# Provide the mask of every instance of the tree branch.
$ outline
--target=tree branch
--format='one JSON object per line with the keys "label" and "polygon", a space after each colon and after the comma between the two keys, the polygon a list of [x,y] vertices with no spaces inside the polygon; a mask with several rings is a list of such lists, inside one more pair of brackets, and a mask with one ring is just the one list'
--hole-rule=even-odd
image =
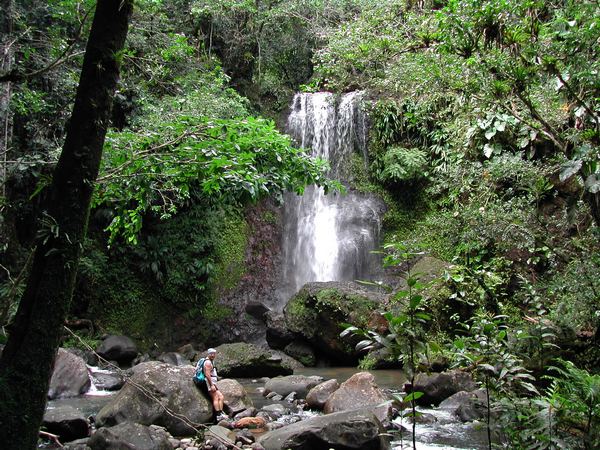
{"label": "tree branch", "polygon": [[[16,69],[0,76],[0,83],[9,82],[13,82],[17,83],[36,77],[53,69],[72,58],[85,53],[84,51],[68,54],[71,50],[80,39],[83,27],[87,19],[93,8],[90,8],[85,14],[76,32],[75,37],[71,43],[55,60],[45,67],[35,71],[23,74],[18,73]],[[16,39],[10,44],[13,45]]]}

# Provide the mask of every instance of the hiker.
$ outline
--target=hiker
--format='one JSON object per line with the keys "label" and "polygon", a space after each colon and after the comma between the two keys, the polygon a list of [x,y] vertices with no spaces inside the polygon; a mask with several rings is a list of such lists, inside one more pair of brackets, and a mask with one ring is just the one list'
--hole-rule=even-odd
{"label": "hiker", "polygon": [[216,384],[217,380],[217,370],[214,364],[214,360],[216,356],[216,350],[213,348],[209,348],[207,352],[207,357],[200,359],[196,367],[196,374],[194,377],[194,381],[201,389],[204,393],[210,396],[216,415],[216,420],[219,421],[230,418],[223,412],[224,400],[224,396],[218,389]]}

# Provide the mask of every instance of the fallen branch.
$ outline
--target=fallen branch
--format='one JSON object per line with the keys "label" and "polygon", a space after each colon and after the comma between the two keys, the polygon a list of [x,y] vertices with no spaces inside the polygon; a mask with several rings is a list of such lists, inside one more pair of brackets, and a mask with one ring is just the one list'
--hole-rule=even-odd
{"label": "fallen branch", "polygon": [[39,431],[39,436],[44,439],[51,441],[55,444],[62,448],[65,447],[60,443],[59,438],[59,436],[45,431]]}

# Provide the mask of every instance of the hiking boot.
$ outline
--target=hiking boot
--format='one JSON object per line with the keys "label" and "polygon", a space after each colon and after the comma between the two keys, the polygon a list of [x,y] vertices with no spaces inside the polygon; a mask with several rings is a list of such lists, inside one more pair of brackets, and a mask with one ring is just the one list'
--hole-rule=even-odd
{"label": "hiking boot", "polygon": [[229,418],[229,416],[223,412],[217,415],[216,420],[218,422],[219,422],[223,420],[228,420]]}

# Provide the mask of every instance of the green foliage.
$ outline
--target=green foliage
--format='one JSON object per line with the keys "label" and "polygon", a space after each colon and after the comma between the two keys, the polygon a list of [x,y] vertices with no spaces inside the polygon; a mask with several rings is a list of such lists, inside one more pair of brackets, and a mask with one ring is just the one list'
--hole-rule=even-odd
{"label": "green foliage", "polygon": [[[436,280],[433,280],[426,284],[420,282],[420,274],[414,273],[409,269],[405,274],[406,288],[393,292],[389,300],[390,310],[382,315],[387,321],[388,332],[384,335],[374,330],[369,329],[365,330],[355,326],[347,326],[340,336],[344,337],[354,333],[365,338],[356,344],[356,350],[361,351],[379,348],[385,348],[392,360],[402,361],[404,369],[409,374],[411,386],[414,386],[419,361],[428,359],[430,347],[426,341],[425,325],[432,319],[426,308],[425,288]],[[396,267],[423,253],[411,250],[401,243],[389,243],[384,246],[388,254],[384,259],[384,265]],[[401,417],[417,417],[416,400],[424,394],[415,390],[397,399],[402,403],[410,403],[412,409],[407,413],[402,413]],[[416,420],[413,420],[413,448],[415,448],[415,434]],[[373,283],[381,288],[379,283]]]}
{"label": "green foliage", "polygon": [[61,342],[61,347],[68,348],[75,348],[87,351],[91,348],[95,350],[98,346],[101,341],[98,337],[90,337],[89,335],[75,332],[76,336],[70,335],[65,339]]}
{"label": "green foliage", "polygon": [[422,150],[416,149],[410,149],[399,147],[390,147],[385,152],[382,159],[383,170],[378,174],[378,178],[382,183],[407,182],[418,180],[426,177],[428,164],[426,154]]}
{"label": "green foliage", "polygon": [[339,187],[338,183],[326,179],[327,164],[322,160],[313,160],[301,151],[292,147],[289,138],[279,133],[272,122],[250,117],[246,119],[208,119],[193,117],[180,117],[178,121],[156,124],[155,129],[142,132],[127,131],[111,134],[107,137],[100,185],[94,200],[95,206],[108,205],[115,209],[115,215],[108,228],[112,240],[121,235],[130,243],[135,243],[142,227],[144,215],[151,212],[163,219],[171,218],[186,202],[204,198],[216,203],[235,205],[257,200],[267,195],[280,197],[286,189],[301,193],[306,185],[314,183],[329,189]]}
{"label": "green foliage", "polygon": [[489,448],[492,449],[491,390],[501,396],[509,396],[516,392],[522,395],[539,393],[531,382],[536,379],[524,368],[521,360],[512,353],[507,334],[507,327],[503,324],[504,316],[494,316],[485,312],[480,312],[463,325],[468,335],[455,339],[453,343],[454,349],[453,357],[458,364],[464,364],[475,369],[475,373],[479,376],[486,390],[486,423]]}
{"label": "green foliage", "polygon": [[586,448],[594,448],[600,444],[600,375],[592,375],[586,371],[578,368],[572,363],[562,361],[562,367],[553,368],[557,374],[553,379],[555,386],[555,394],[561,407],[557,413],[564,416],[562,423],[569,423],[581,428],[584,433],[584,444]]}

